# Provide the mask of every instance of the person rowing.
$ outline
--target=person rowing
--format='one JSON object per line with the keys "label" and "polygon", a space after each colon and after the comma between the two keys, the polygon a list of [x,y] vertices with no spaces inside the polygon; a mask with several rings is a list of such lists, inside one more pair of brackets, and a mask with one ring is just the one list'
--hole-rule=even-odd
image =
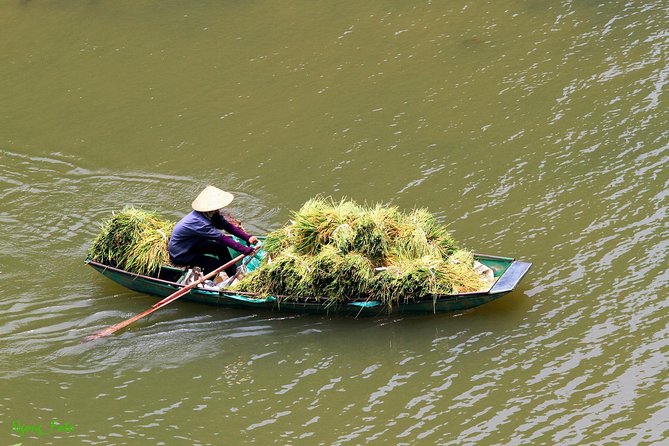
{"label": "person rowing", "polygon": [[[229,248],[247,255],[253,253],[253,248],[239,243],[229,236],[223,234],[220,230],[224,230],[251,245],[258,244],[258,239],[246,232],[240,227],[228,221],[221,213],[221,209],[229,205],[234,199],[234,195],[213,186],[207,186],[195,199],[192,203],[192,211],[180,220],[174,228],[168,244],[168,249],[171,262],[178,266],[199,266],[205,274],[214,270],[232,259]],[[224,270],[229,277],[235,276],[237,267],[233,265]]]}

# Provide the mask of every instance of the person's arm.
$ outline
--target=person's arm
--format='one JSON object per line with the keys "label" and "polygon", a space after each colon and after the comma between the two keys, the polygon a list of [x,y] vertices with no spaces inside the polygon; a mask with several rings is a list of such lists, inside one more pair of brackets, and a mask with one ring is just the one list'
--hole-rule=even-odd
{"label": "person's arm", "polygon": [[[223,229],[223,227],[222,218],[218,218],[216,213],[211,220],[207,219],[204,217],[197,221],[198,225],[194,230],[200,237],[204,237],[212,240],[216,240],[240,253],[247,254],[252,252],[253,248],[249,247],[237,242],[232,238],[221,233],[219,229]],[[249,240],[241,236],[239,237],[247,241]],[[249,235],[242,231],[244,235],[248,236]]]}
{"label": "person's arm", "polygon": [[[214,219],[212,219],[212,223],[219,229],[222,229],[231,234],[243,240],[252,244],[257,243],[257,239],[246,232],[238,226],[233,224],[226,220],[223,216],[219,214],[215,214]],[[252,238],[255,241],[251,241]]]}
{"label": "person's arm", "polygon": [[251,254],[249,253],[253,252],[253,247],[243,245],[237,242],[233,239],[219,232],[220,236],[219,240],[225,245],[237,251],[246,255]]}

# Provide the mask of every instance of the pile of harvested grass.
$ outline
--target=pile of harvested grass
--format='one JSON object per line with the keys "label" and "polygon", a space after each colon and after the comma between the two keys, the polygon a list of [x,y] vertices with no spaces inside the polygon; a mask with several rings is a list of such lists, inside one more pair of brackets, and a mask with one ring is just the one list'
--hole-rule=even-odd
{"label": "pile of harvested grass", "polygon": [[444,225],[439,224],[431,213],[421,208],[405,214],[395,207],[365,207],[350,201],[335,202],[320,197],[308,201],[299,211],[294,212],[290,223],[266,236],[264,248],[268,255],[260,268],[245,277],[237,286],[239,290],[290,299],[309,297],[337,302],[349,300],[378,300],[390,305],[398,301],[421,300],[431,295],[478,291],[488,286],[474,270],[472,252],[460,249]]}
{"label": "pile of harvested grass", "polygon": [[156,273],[161,266],[169,264],[168,241],[175,224],[161,219],[156,214],[132,208],[127,208],[121,211],[113,213],[111,218],[102,223],[100,232],[93,242],[88,251],[89,258],[104,264],[115,266],[137,274],[150,275]]}

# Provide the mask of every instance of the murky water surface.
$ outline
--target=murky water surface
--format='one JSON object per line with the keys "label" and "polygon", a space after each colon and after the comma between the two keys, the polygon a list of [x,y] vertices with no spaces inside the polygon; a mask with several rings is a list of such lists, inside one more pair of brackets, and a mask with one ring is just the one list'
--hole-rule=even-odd
{"label": "murky water surface", "polygon": [[[669,443],[668,217],[669,165],[669,7],[665,1],[592,1],[308,2],[202,2],[9,0],[0,5],[0,432],[3,444],[188,445],[244,444],[657,445]],[[104,342],[80,344],[82,337],[148,308],[155,300],[119,287],[83,265],[86,248],[109,212],[133,204],[176,220],[186,212],[193,197],[208,182],[237,194],[231,210],[258,235],[278,227],[306,200],[318,194],[393,204],[405,209],[428,207],[472,250],[530,260],[535,265],[518,290],[492,304],[462,314],[354,319],[231,310],[177,302]]]}

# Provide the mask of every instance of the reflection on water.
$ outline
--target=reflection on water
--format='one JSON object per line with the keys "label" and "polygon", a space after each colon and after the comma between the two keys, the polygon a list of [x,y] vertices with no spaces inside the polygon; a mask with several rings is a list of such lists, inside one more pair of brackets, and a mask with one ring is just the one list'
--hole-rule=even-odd
{"label": "reflection on water", "polygon": [[[142,1],[110,3],[15,2],[0,16],[0,61],[7,71],[0,81],[0,310],[3,316],[0,326],[0,437],[10,444],[29,441],[101,444],[409,444],[662,444],[668,440],[667,388],[667,217],[669,144],[666,100],[669,8],[662,2],[588,3],[527,1],[515,5],[472,2],[342,5],[299,3],[156,5]],[[176,302],[110,338],[81,344],[85,336],[146,309],[156,300],[119,287],[82,265],[88,245],[109,213],[130,204],[178,220],[204,185],[212,183],[236,194],[231,210],[254,234],[280,227],[305,200],[319,194],[394,204],[402,208],[429,207],[470,249],[527,259],[535,265],[519,290],[496,302],[462,314],[359,318],[248,312]],[[77,426],[74,431],[22,439],[12,428],[12,422],[48,426],[54,418]]]}

